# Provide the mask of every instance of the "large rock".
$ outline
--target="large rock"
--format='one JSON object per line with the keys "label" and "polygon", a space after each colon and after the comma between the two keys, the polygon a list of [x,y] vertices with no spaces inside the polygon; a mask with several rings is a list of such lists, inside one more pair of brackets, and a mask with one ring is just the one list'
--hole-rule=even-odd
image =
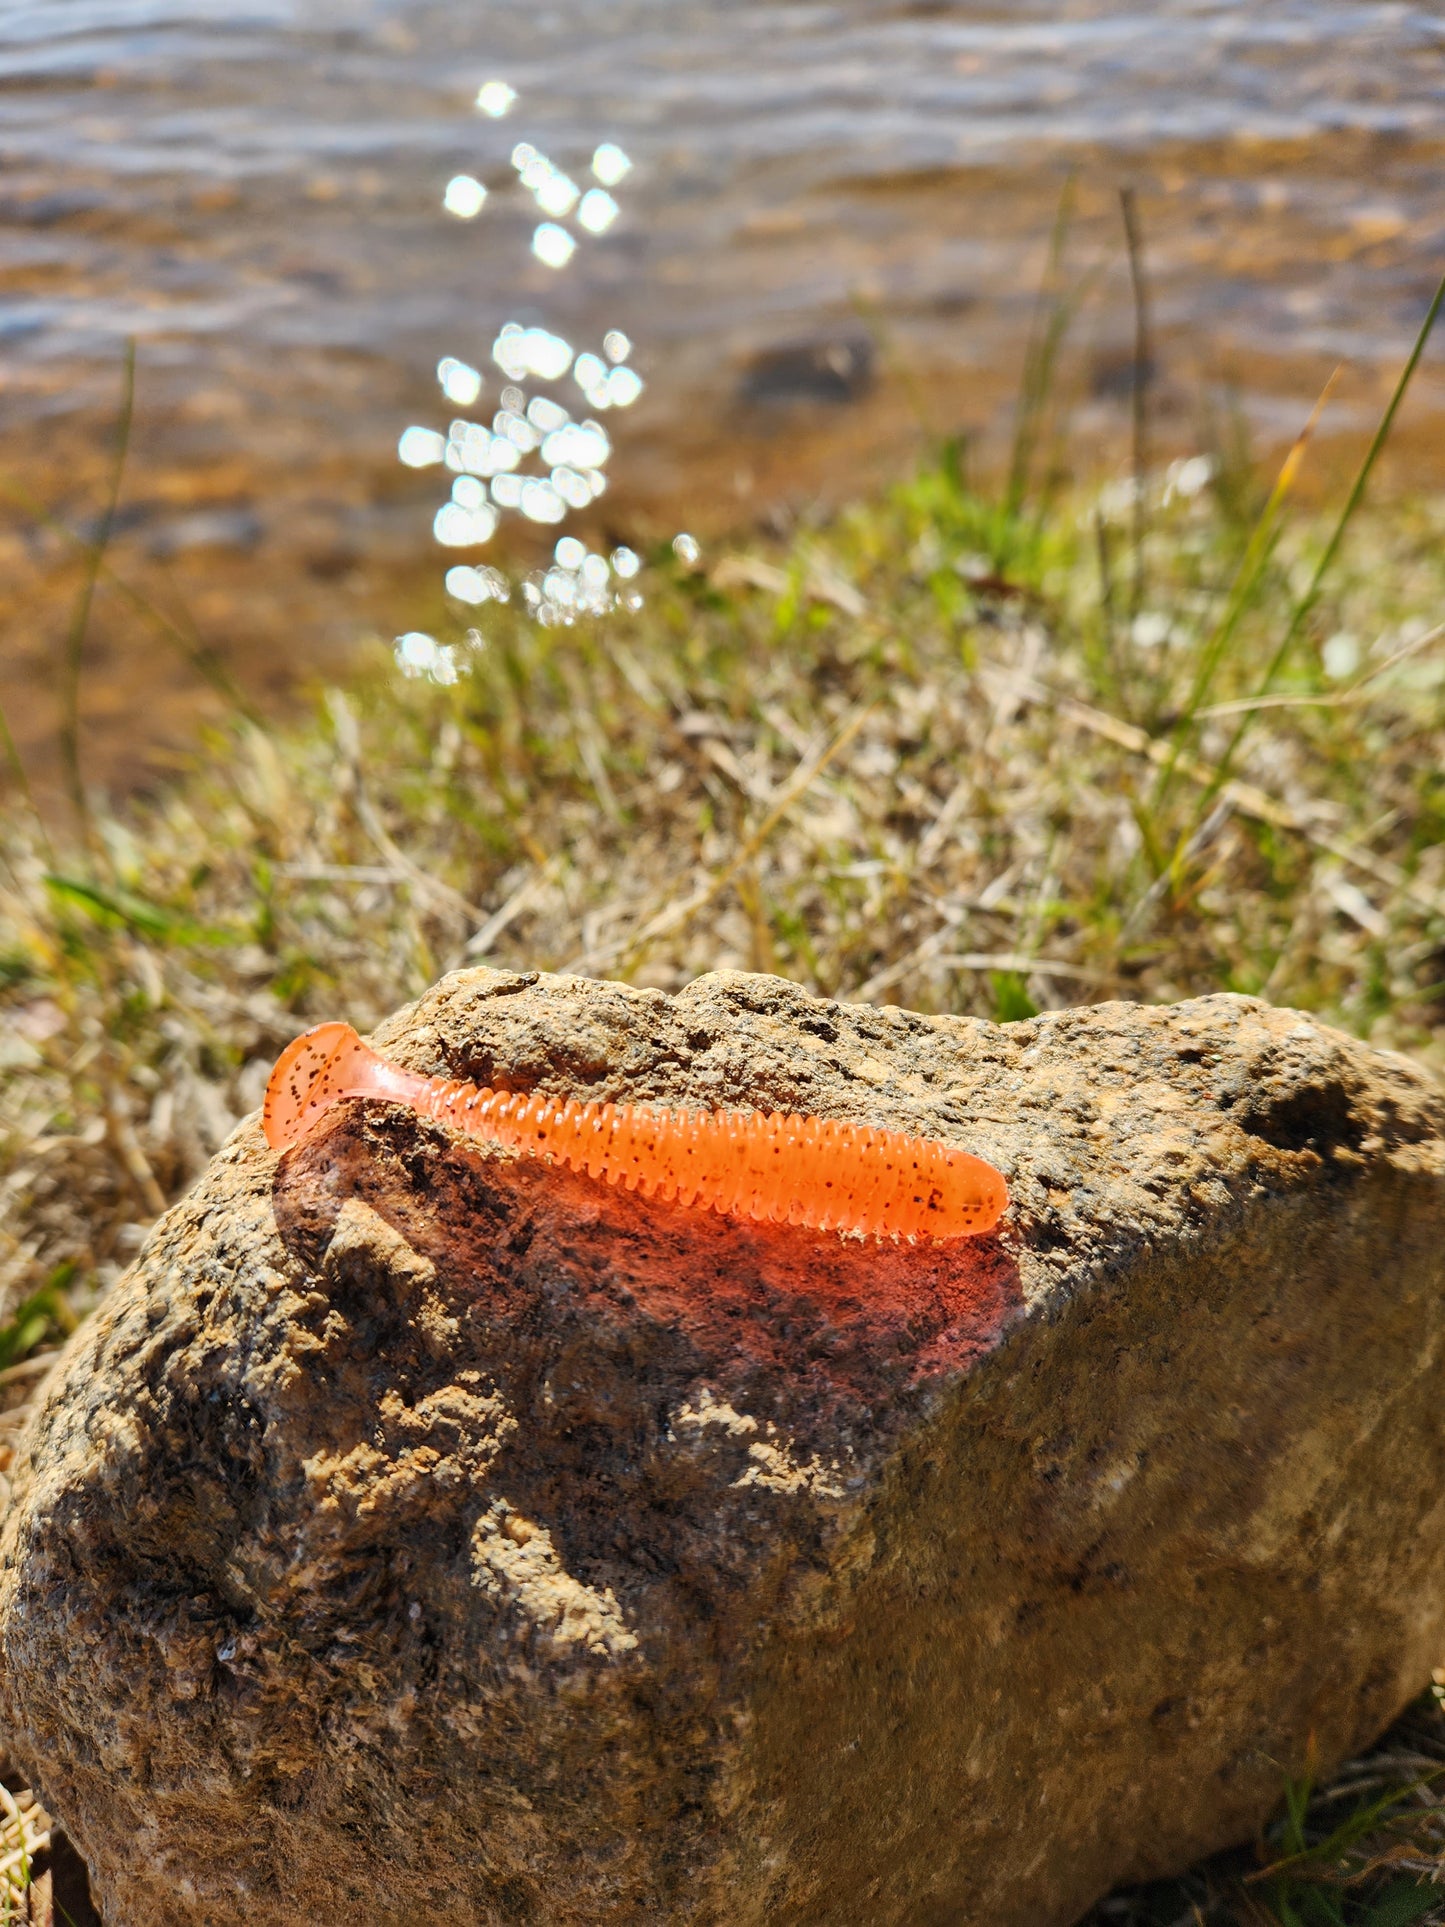
{"label": "large rock", "polygon": [[1159,1872],[1252,1830],[1308,1755],[1326,1764],[1375,1735],[1445,1655],[1445,1101],[1420,1073],[1289,1012],[1226,996],[1161,1010],[1112,1004],[1005,1027],[826,1004],[764,977],[712,976],[678,996],[478,971],[451,978],[378,1034],[403,1063],[528,1089],[809,1111],[941,1134],[1000,1163],[1015,1198],[1000,1237],[918,1249],[745,1224],[659,1204],[447,1136],[400,1110],[348,1104],[321,1137],[280,1160],[245,1123],[77,1341],[29,1435],[0,1552],[0,1655],[7,1736],[89,1858],[108,1925],[345,1921],[1049,1926],[1070,1921],[1114,1880]]}

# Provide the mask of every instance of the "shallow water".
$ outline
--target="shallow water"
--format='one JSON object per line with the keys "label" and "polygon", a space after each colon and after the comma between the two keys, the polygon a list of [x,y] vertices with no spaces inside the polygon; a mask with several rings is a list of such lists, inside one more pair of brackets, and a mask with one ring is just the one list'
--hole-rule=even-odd
{"label": "shallow water", "polygon": [[[542,322],[580,346],[617,327],[633,338],[645,397],[616,427],[609,532],[726,524],[778,500],[842,494],[893,466],[922,429],[998,429],[1016,380],[1020,340],[1063,182],[1073,174],[1078,208],[1067,272],[1091,280],[1069,367],[1087,435],[1127,397],[1131,317],[1116,190],[1135,186],[1148,249],[1161,439],[1189,443],[1203,399],[1239,392],[1265,439],[1293,429],[1303,399],[1341,357],[1360,368],[1334,420],[1358,431],[1409,341],[1445,257],[1445,17],[1423,6],[1287,0],[1259,4],[849,4],[564,0],[554,5],[327,4],[322,0],[41,0],[0,9],[0,390],[10,474],[74,521],[95,515],[124,339],[137,339],[141,389],[123,548],[137,572],[158,572],[254,686],[281,685],[297,663],[336,661],[360,626],[390,633],[441,570],[428,534],[436,487],[395,465],[396,434],[409,420],[446,424],[432,369],[447,352],[482,364],[503,321]],[[179,740],[194,709],[186,676],[99,610],[87,685],[98,765],[133,774],[148,741]],[[4,683],[26,744],[41,748],[53,721],[43,696],[67,582],[64,544],[20,520],[3,537],[11,587]],[[617,140],[633,158],[616,225],[555,273],[527,251],[538,215],[508,161],[515,141],[531,141],[581,181],[596,143]],[[492,190],[473,223],[442,212],[443,185],[464,170]],[[506,119],[477,115],[477,85],[498,75],[518,91]]]}

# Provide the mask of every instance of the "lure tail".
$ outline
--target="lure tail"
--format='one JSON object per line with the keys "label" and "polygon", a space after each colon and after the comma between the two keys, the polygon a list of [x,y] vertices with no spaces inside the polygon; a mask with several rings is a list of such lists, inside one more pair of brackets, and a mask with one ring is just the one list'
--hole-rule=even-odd
{"label": "lure tail", "polygon": [[293,1041],[280,1056],[273,1070],[263,1101],[262,1127],[272,1149],[282,1149],[304,1137],[325,1110],[345,1097],[357,1096],[383,1098],[423,1109],[432,1080],[391,1065],[363,1044],[355,1030],[347,1024],[332,1021],[315,1027]]}

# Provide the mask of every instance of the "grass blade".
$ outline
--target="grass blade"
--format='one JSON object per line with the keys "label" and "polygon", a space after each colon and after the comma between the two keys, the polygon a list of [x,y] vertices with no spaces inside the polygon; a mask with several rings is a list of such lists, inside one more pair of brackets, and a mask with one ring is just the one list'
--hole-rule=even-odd
{"label": "grass blade", "polygon": [[[188,613],[183,624],[121,575],[110,563],[102,558],[98,580],[103,580],[137,611],[229,705],[249,721],[260,724],[260,713],[248,702],[213,649],[198,632]],[[39,502],[29,491],[7,478],[0,478],[0,493],[37,524],[48,529],[79,550],[88,554],[91,545],[86,538]]]}
{"label": "grass blade", "polygon": [[1044,277],[1035,304],[1025,353],[1005,497],[1006,525],[1012,525],[1027,498],[1043,413],[1052,384],[1054,366],[1076,304],[1063,298],[1058,292],[1064,254],[1073,216],[1075,185],[1072,175],[1064,183],[1054,221]]}
{"label": "grass blade", "polygon": [[1340,374],[1337,368],[1328,380],[1307,421],[1293,442],[1249,539],[1220,618],[1199,656],[1194,682],[1173,731],[1174,752],[1162,770],[1150,805],[1156,813],[1164,802],[1174,776],[1187,732],[1201,709],[1245,615],[1255,603],[1278,538],[1282,511],[1301,469],[1308,445]]}
{"label": "grass blade", "polygon": [[93,542],[88,545],[81,587],[72,616],[62,660],[60,746],[62,762],[76,815],[87,841],[93,841],[88,804],[80,766],[79,733],[79,697],[82,656],[97,580],[114,527],[133,422],[135,381],[135,343],[133,338],[127,342],[123,364],[121,405],[117,423],[114,459],[106,502]]}
{"label": "grass blade", "polygon": [[1141,231],[1134,188],[1121,188],[1120,198],[1134,306],[1135,326],[1132,393],[1133,575],[1130,608],[1131,617],[1138,614],[1143,603],[1146,579],[1145,542],[1147,531],[1147,480],[1149,465],[1149,388],[1152,375],[1152,335]]}
{"label": "grass blade", "polygon": [[45,822],[35,800],[21,756],[3,705],[0,703],[0,744],[13,778],[38,829],[47,860],[53,865],[54,854]]}
{"label": "grass blade", "polygon": [[[1425,350],[1445,300],[1445,275],[1441,279],[1389,402],[1362,461],[1344,505],[1303,594],[1296,600],[1288,623],[1257,692],[1262,697],[1268,694],[1318,601],[1328,572],[1336,559],[1350,525],[1364,497],[1370,479]],[[1219,782],[1226,780],[1258,710],[1250,708],[1242,716],[1219,763]],[[1202,811],[1212,803],[1212,795],[1206,795],[1197,806]]]}

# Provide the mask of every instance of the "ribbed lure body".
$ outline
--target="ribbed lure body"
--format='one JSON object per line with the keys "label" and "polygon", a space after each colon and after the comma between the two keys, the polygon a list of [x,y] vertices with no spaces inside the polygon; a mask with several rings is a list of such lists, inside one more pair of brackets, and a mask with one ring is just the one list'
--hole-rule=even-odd
{"label": "ribbed lure body", "polygon": [[937,1141],[830,1120],[771,1114],[664,1110],[497,1092],[466,1083],[407,1073],[371,1052],[348,1026],[327,1023],[297,1039],[279,1059],[267,1090],[263,1118],[267,1139],[276,1149],[299,1139],[326,1108],[345,1097],[372,1097],[402,1103],[441,1123],[652,1196],[759,1220],[872,1234],[945,1239],[988,1231],[1008,1204],[1004,1180],[989,1164]]}

